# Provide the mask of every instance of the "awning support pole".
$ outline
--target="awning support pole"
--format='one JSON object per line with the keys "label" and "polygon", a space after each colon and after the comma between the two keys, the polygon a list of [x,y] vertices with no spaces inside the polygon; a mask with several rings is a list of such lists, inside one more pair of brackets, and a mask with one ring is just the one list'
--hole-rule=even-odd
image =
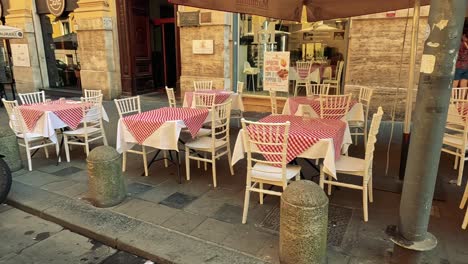
{"label": "awning support pole", "polygon": [[437,245],[437,239],[428,232],[428,227],[432,203],[438,170],[443,137],[451,93],[455,62],[459,47],[465,18],[466,0],[431,0],[431,7],[428,20],[430,31],[426,40],[422,57],[416,106],[414,113],[412,138],[409,148],[408,165],[406,169],[400,206],[399,224],[393,235],[392,240],[395,244],[392,263],[420,263],[423,252],[431,250]]}

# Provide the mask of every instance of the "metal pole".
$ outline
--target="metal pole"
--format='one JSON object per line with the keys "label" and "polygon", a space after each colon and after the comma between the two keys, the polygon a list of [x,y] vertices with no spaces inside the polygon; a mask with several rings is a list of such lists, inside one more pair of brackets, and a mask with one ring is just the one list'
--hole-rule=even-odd
{"label": "metal pole", "polygon": [[410,57],[409,74],[406,101],[405,119],[404,126],[403,139],[401,152],[399,178],[403,180],[405,171],[409,144],[410,140],[411,120],[413,100],[413,91],[415,83],[415,71],[416,57],[418,42],[419,23],[420,13],[420,0],[415,0],[414,7],[412,25],[412,33],[411,42]]}
{"label": "metal pole", "polygon": [[431,0],[431,7],[428,20],[428,35],[425,43],[422,57],[416,108],[414,113],[413,134],[409,148],[408,165],[406,170],[400,207],[399,225],[396,234],[392,239],[395,244],[394,263],[417,263],[421,261],[422,252],[431,250],[437,245],[437,239],[427,231],[438,169],[443,136],[448,109],[456,58],[460,43],[466,8],[466,0]]}
{"label": "metal pole", "polygon": [[239,14],[237,13],[233,13],[232,16],[233,16],[232,23],[232,31],[233,49],[232,78],[232,91],[237,92],[238,73],[239,55]]}

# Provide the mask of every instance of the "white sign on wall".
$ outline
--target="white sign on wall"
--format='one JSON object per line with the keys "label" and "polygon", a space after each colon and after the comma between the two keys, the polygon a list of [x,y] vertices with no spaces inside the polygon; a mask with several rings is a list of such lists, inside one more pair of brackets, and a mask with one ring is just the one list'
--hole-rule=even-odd
{"label": "white sign on wall", "polygon": [[212,40],[193,40],[192,43],[192,50],[193,54],[214,54],[214,41]]}
{"label": "white sign on wall", "polygon": [[13,62],[13,66],[27,67],[31,67],[30,60],[28,46],[27,44],[10,44],[11,48]]}
{"label": "white sign on wall", "polygon": [[282,91],[287,92],[289,91],[289,76],[290,52],[265,52],[264,59],[264,69],[263,82],[264,90]]}

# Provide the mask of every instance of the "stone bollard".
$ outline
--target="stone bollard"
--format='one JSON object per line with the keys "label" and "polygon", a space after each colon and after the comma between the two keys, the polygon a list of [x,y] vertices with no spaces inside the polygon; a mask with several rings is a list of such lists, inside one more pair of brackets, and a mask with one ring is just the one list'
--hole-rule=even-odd
{"label": "stone bollard", "polygon": [[281,196],[280,231],[280,244],[279,248],[280,258],[280,263],[285,264],[319,264],[326,263],[327,236],[328,224],[328,199],[324,192],[318,185],[311,181],[297,181],[289,185]]}
{"label": "stone bollard", "polygon": [[109,207],[117,205],[125,199],[126,195],[126,186],[124,178],[122,174],[121,156],[114,148],[107,146],[99,146],[92,150],[87,158],[89,199],[97,207]]}
{"label": "stone bollard", "polygon": [[15,134],[9,127],[5,126],[0,128],[0,154],[6,157],[4,159],[10,168],[10,171],[13,172],[20,170],[22,167],[22,161],[20,155],[18,142]]}

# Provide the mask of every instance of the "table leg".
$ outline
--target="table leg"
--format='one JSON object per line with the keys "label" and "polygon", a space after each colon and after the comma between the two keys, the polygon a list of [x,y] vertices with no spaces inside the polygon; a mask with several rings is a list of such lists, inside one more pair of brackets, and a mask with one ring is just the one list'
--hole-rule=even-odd
{"label": "table leg", "polygon": [[64,129],[62,128],[60,128],[61,133],[62,131],[62,136],[59,148],[59,152],[58,154],[56,166],[58,166],[61,160],[61,155],[63,147],[64,141],[63,133]]}
{"label": "table leg", "polygon": [[182,182],[182,178],[180,172],[180,165],[179,158],[179,154],[176,152],[175,154],[177,166],[177,174],[179,178],[179,184],[183,183]]}

